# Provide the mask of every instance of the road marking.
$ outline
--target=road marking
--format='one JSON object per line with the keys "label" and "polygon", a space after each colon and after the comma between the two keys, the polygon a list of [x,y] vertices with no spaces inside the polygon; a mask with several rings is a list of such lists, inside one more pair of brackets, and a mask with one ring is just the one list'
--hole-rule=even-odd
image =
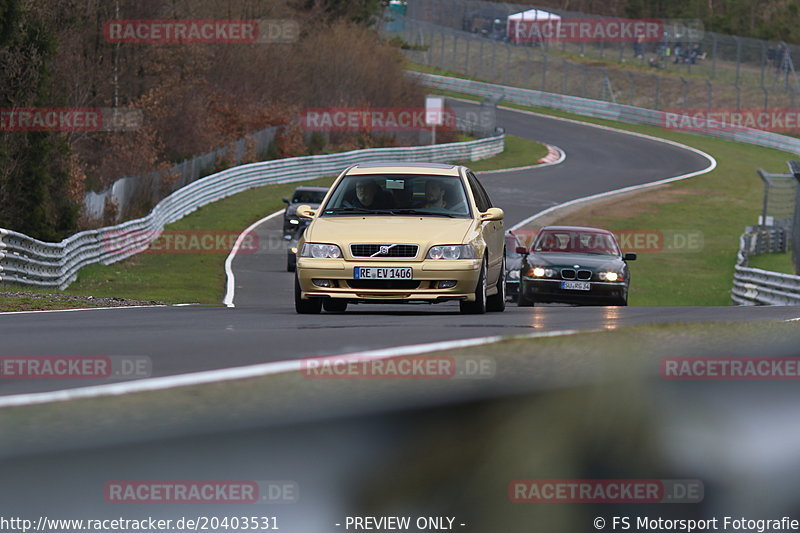
{"label": "road marking", "polygon": [[237,253],[241,246],[244,239],[247,234],[261,224],[275,217],[284,213],[286,209],[282,209],[259,220],[252,224],[241,233],[239,235],[232,249],[225,262],[225,270],[227,279],[225,296],[222,303],[228,307],[235,307],[234,303],[235,289],[235,277],[233,272],[232,265]]}
{"label": "road marking", "polygon": [[507,340],[528,339],[574,335],[578,333],[591,333],[603,330],[559,330],[511,336],[496,336],[446,341],[370,350],[344,354],[266,363],[153,378],[149,378],[127,382],[98,385],[46,392],[0,396],[0,408],[23,406],[80,399],[113,396],[161,390],[259,377],[284,373],[301,371],[305,362],[335,362],[344,358],[354,358],[375,360],[414,355],[447,350],[485,345]]}
{"label": "road marking", "polygon": [[[583,202],[588,202],[605,197],[643,189],[689,178],[710,172],[716,168],[717,162],[715,158],[700,150],[678,142],[641,133],[628,131],[612,127],[525,110],[504,106],[496,106],[506,111],[525,114],[538,117],[572,123],[638,137],[660,142],[693,152],[709,160],[709,166],[702,170],[667,178],[653,182],[618,189],[576,199],[561,203],[539,212],[521,221],[508,230],[512,231],[516,230],[535,220],[561,208]],[[464,98],[446,97],[453,100],[479,105],[476,101]],[[539,168],[547,165],[536,165],[532,168]],[[556,163],[563,161],[564,154],[562,150],[562,159]]]}
{"label": "road marking", "polygon": [[502,106],[497,106],[504,110],[515,112],[597,128],[660,142],[693,152],[709,160],[709,166],[701,170],[663,179],[649,183],[631,186],[584,197],[565,202],[536,213],[513,226],[510,230],[516,230],[539,218],[559,209],[583,202],[587,202],[606,197],[656,186],[697,176],[713,171],[717,166],[717,162],[714,157],[700,150],[681,143],[636,132],[632,132],[607,126],[539,113]]}
{"label": "road marking", "polygon": [[[537,164],[511,168],[485,171],[476,171],[476,174],[480,175],[509,172],[542,168],[559,164],[563,162],[566,158],[565,152],[561,149],[553,145],[546,145],[550,151],[550,148],[556,157],[554,160]],[[549,155],[542,159],[542,160],[550,158],[550,153]]]}
{"label": "road marking", "polygon": [[137,305],[135,306],[123,306],[101,307],[73,308],[64,309],[46,310],[11,311],[5,312],[0,312],[0,316],[24,314],[43,313],[54,313],[65,312],[86,311],[101,310],[124,309],[137,309],[146,308],[169,307],[168,305]]}

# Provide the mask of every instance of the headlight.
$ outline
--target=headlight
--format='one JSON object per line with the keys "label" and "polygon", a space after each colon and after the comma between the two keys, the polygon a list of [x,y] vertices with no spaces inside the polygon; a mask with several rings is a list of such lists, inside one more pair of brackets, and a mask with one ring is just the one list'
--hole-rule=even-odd
{"label": "headlight", "polygon": [[471,245],[445,245],[441,246],[435,246],[431,247],[427,255],[426,259],[444,259],[448,260],[461,259],[475,259],[477,256],[474,247]]}
{"label": "headlight", "polygon": [[290,218],[289,223],[293,225],[298,225],[300,223],[299,220],[300,219],[291,219]]}
{"label": "headlight", "polygon": [[519,270],[515,269],[508,272],[507,277],[507,279],[512,280],[519,280],[520,278],[520,274]]}
{"label": "headlight", "polygon": [[622,280],[622,276],[616,272],[600,272],[599,275],[600,280],[605,281],[613,282]]}
{"label": "headlight", "polygon": [[550,268],[538,267],[538,266],[529,269],[526,274],[527,277],[533,277],[540,278],[545,277],[550,278],[555,275],[555,271]]}
{"label": "headlight", "polygon": [[337,245],[327,244],[305,243],[302,248],[300,256],[302,257],[325,258],[341,258],[342,254],[341,250]]}

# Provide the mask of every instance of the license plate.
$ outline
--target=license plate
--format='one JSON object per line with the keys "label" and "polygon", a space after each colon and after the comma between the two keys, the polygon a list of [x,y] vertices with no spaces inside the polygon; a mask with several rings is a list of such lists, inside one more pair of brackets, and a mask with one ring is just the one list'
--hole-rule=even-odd
{"label": "license plate", "polygon": [[413,269],[409,267],[354,267],[354,279],[384,279],[409,280],[413,279]]}
{"label": "license plate", "polygon": [[591,286],[590,282],[572,281],[564,281],[560,284],[562,289],[573,290],[580,290],[587,291],[591,290]]}

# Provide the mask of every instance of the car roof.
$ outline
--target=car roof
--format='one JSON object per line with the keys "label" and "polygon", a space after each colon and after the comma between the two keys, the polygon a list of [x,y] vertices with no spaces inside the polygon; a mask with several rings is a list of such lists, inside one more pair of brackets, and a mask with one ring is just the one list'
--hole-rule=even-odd
{"label": "car roof", "polygon": [[561,231],[583,231],[600,233],[612,235],[614,234],[610,231],[605,229],[593,227],[578,226],[557,225],[547,226],[541,228],[540,233],[548,230]]}
{"label": "car roof", "polygon": [[449,176],[460,176],[460,169],[464,167],[456,165],[418,162],[390,161],[385,162],[359,163],[349,168],[344,175],[398,174],[419,174]]}

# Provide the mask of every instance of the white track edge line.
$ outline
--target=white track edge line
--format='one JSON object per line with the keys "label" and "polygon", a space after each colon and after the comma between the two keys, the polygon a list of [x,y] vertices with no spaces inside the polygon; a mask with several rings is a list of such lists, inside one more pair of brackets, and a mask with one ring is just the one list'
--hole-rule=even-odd
{"label": "white track edge line", "polygon": [[144,379],[127,382],[105,384],[46,392],[0,396],[0,408],[26,406],[49,403],[163,390],[182,387],[259,377],[302,370],[304,363],[310,361],[336,361],[345,358],[362,358],[375,360],[485,345],[507,340],[567,336],[579,333],[592,333],[602,330],[558,330],[510,336],[495,336],[445,341],[372,350],[329,356],[263,363],[245,366]]}
{"label": "white track edge line", "polygon": [[[123,306],[101,307],[73,308],[64,309],[42,310],[14,311],[0,312],[0,316],[25,314],[44,313],[55,313],[66,312],[87,311],[101,310],[124,309],[135,309],[148,308],[171,307],[168,305],[137,305],[133,306]],[[188,304],[178,304],[175,306],[186,305]]]}
{"label": "white track edge line", "polygon": [[223,304],[229,307],[235,307],[234,303],[235,291],[235,277],[233,272],[232,265],[237,253],[241,246],[244,239],[247,234],[261,224],[275,217],[284,213],[286,209],[281,209],[255,222],[239,234],[235,243],[231,251],[227,257],[224,266],[226,274],[226,293],[223,299]]}

